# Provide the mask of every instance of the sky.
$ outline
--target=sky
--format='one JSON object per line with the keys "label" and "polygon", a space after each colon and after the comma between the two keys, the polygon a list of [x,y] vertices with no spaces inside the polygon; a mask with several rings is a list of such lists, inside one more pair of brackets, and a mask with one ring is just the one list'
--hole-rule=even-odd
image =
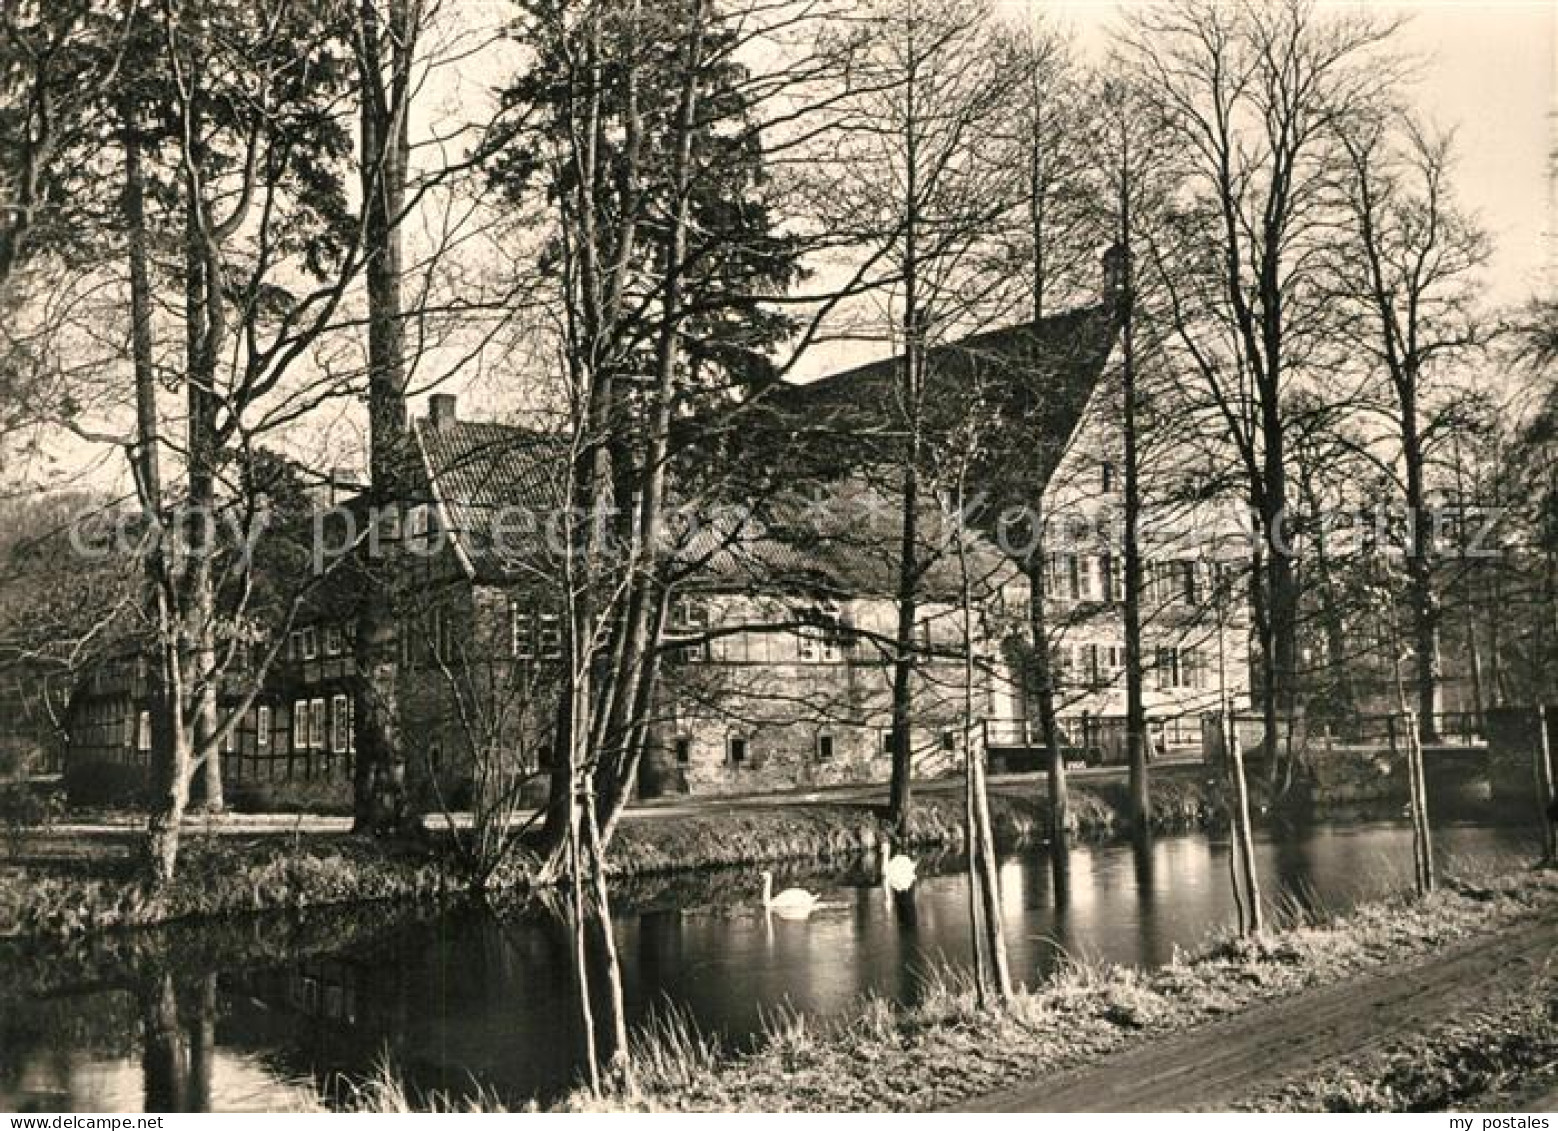
{"label": "sky", "polygon": [[[1558,226],[1558,190],[1549,174],[1549,154],[1558,148],[1558,0],[1508,0],[1482,4],[1463,0],[1416,0],[1393,4],[1378,0],[1320,0],[1322,8],[1406,18],[1394,41],[1395,49],[1416,60],[1421,78],[1416,86],[1403,92],[1415,109],[1437,128],[1455,130],[1459,157],[1453,180],[1462,204],[1477,216],[1492,238],[1492,256],[1487,266],[1485,299],[1492,310],[1517,306],[1535,294],[1558,287],[1558,240],[1550,235]],[[1124,12],[1139,3],[1170,0],[996,0],[1006,17],[1018,22],[1037,16],[1074,34],[1079,55],[1087,62],[1102,63]],[[885,343],[822,343],[801,359],[790,376],[802,382],[885,356],[892,348]]]}
{"label": "sky", "polygon": [[[1488,4],[1456,0],[1320,0],[1335,7],[1409,17],[1397,40],[1401,49],[1421,59],[1421,82],[1406,94],[1437,126],[1457,128],[1460,159],[1455,182],[1463,202],[1476,212],[1494,240],[1487,273],[1486,299],[1492,308],[1516,306],[1534,294],[1558,290],[1558,240],[1549,235],[1558,227],[1558,191],[1549,167],[1549,154],[1558,149],[1558,0],[1497,0]],[[1074,30],[1083,56],[1101,60],[1123,8],[1140,0],[997,0],[1014,19],[1036,12]],[[364,422],[358,405],[344,401],[318,414],[305,425],[308,448],[338,451],[346,464],[360,463]],[[442,387],[462,395],[462,414],[506,418],[515,414],[513,373],[481,375],[464,369]],[[439,111],[457,116],[490,95],[506,66],[467,66],[456,68],[462,79],[441,92]],[[818,350],[801,361],[792,375],[805,379],[880,356],[886,345],[852,345]],[[83,452],[68,439],[54,457],[55,469],[75,466],[90,480],[123,468],[112,449]],[[493,0],[456,0],[491,18]],[[412,413],[426,410],[419,397]]]}
{"label": "sky", "polygon": [[[1408,96],[1437,126],[1456,129],[1460,158],[1456,182],[1464,202],[1476,212],[1496,242],[1488,276],[1488,298],[1495,306],[1517,303],[1546,286],[1558,285],[1558,249],[1551,234],[1558,225],[1558,203],[1549,170],[1549,155],[1558,145],[1558,0],[1415,0],[1401,4],[1378,0],[1337,0],[1328,7],[1408,17],[1398,39],[1401,49],[1422,61],[1422,81]],[[1017,16],[1036,10],[1076,30],[1080,47],[1095,57],[1101,56],[1110,30],[1128,4],[1094,0],[1003,0],[1002,6]]]}

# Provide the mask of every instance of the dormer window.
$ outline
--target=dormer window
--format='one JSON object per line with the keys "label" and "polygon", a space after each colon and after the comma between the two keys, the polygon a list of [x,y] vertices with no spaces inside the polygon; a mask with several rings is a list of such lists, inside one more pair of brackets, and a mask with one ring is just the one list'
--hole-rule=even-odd
{"label": "dormer window", "polygon": [[436,546],[436,525],[432,507],[426,504],[418,504],[409,508],[407,515],[406,543],[411,552],[421,554],[429,553]]}
{"label": "dormer window", "polygon": [[677,655],[684,661],[702,661],[710,659],[711,649],[707,635],[710,624],[710,611],[706,602],[689,598],[680,598],[673,604],[671,612],[670,634],[673,638],[682,637],[691,638],[688,642],[677,649]]}

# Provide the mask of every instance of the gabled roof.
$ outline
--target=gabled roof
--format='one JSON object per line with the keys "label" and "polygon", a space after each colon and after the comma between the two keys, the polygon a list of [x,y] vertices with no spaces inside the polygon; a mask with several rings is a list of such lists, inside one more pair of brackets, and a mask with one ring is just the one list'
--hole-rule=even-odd
{"label": "gabled roof", "polygon": [[[898,518],[894,503],[866,484],[842,483],[814,496],[773,499],[750,514],[722,507],[707,516],[668,516],[668,525],[680,535],[668,552],[691,586],[749,592],[818,592],[838,597],[891,595],[897,587]],[[564,438],[499,423],[420,421],[415,433],[424,473],[463,564],[473,580],[494,585],[548,575],[558,564],[549,557],[548,530],[563,503],[569,447]],[[922,595],[932,599],[954,600],[962,580],[951,537],[938,503],[929,499],[921,512]],[[982,595],[1016,577],[1014,569],[977,537],[968,548],[972,590]],[[494,524],[501,517],[505,528],[500,540]]]}
{"label": "gabled roof", "polygon": [[[564,506],[569,454],[566,437],[493,422],[446,421],[436,424],[426,419],[414,422],[414,433],[424,475],[463,562],[476,580],[497,582],[511,579],[540,544],[546,524]],[[495,537],[495,522],[501,518],[508,525],[501,539]],[[534,522],[534,535],[513,526],[524,524],[528,518]]]}
{"label": "gabled roof", "polygon": [[[708,526],[693,532],[675,552],[694,587],[752,592],[814,592],[839,598],[892,596],[898,588],[901,521],[898,502],[865,482],[848,480],[808,498],[788,497],[772,500],[753,513],[737,517],[720,516]],[[923,600],[957,602],[963,574],[949,517],[936,500],[921,500],[916,556],[920,573],[917,589]],[[970,590],[977,603],[1021,576],[1012,564],[976,531],[969,530],[966,552]]]}
{"label": "gabled roof", "polygon": [[[1091,396],[1103,374],[1117,336],[1118,322],[1108,305],[1099,304],[933,346],[926,354],[924,423],[929,434],[952,426],[976,393],[1000,423],[987,434],[987,460],[1000,461],[1009,452],[1024,459],[1025,495],[1034,486],[1042,488],[1082,419]],[[832,434],[869,447],[871,436],[891,436],[903,428],[901,388],[904,359],[900,354],[804,384],[775,388],[768,394],[777,413],[790,418],[803,434]]]}

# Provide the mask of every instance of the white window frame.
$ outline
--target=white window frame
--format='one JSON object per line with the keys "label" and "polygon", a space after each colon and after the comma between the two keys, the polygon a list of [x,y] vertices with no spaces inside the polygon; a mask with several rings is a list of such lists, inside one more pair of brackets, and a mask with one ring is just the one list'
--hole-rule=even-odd
{"label": "white window frame", "polygon": [[536,658],[536,620],[533,614],[522,611],[518,601],[510,598],[509,605],[511,648],[511,657],[517,660],[532,660]]}
{"label": "white window frame", "polygon": [[308,699],[295,699],[292,705],[292,720],[291,749],[296,752],[306,751],[309,747],[310,736],[309,731],[310,722],[309,703]]}
{"label": "white window frame", "polygon": [[406,535],[406,544],[412,553],[422,553],[430,548],[432,532],[431,509],[427,504],[417,504],[410,507],[407,512]]}
{"label": "white window frame", "polygon": [[140,752],[149,752],[152,748],[152,727],[151,712],[147,710],[138,710],[136,722],[136,749]]}
{"label": "white window frame", "polygon": [[308,749],[325,750],[328,738],[328,725],[327,702],[323,697],[315,697],[309,701],[309,734],[310,744]]}
{"label": "white window frame", "polygon": [[[831,732],[818,732],[815,738],[815,754],[818,762],[831,762],[835,760],[838,753],[838,746],[836,736]],[[824,754],[824,743],[827,743],[828,751]]]}
{"label": "white window frame", "polygon": [[686,662],[708,661],[711,655],[710,642],[706,637],[711,621],[710,609],[705,601],[685,597],[677,600],[672,611],[672,637],[697,636],[705,637],[679,646],[678,654]]}
{"label": "white window frame", "polygon": [[332,753],[343,754],[347,752],[350,746],[350,715],[349,698],[344,694],[338,693],[332,696],[330,706],[330,749]]}
{"label": "white window frame", "polygon": [[562,658],[563,644],[563,636],[560,615],[553,613],[541,613],[537,619],[536,653],[542,660],[558,660]]}
{"label": "white window frame", "polygon": [[328,625],[324,631],[324,651],[327,656],[339,656],[343,650],[343,635],[338,625]]}
{"label": "white window frame", "polygon": [[[726,765],[732,768],[740,768],[746,764],[750,756],[750,742],[747,736],[743,734],[729,734],[726,740]],[[738,759],[736,751],[739,744],[741,753]]]}
{"label": "white window frame", "polygon": [[271,708],[266,705],[259,705],[256,710],[256,751],[261,752],[269,752],[271,743],[271,731],[272,721]]}
{"label": "white window frame", "polygon": [[318,652],[318,644],[316,630],[312,627],[307,627],[301,630],[302,659],[311,660],[317,658]]}

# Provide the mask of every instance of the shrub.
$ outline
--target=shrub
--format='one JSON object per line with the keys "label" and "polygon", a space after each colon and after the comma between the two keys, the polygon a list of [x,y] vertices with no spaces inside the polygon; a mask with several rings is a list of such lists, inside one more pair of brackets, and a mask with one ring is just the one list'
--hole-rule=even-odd
{"label": "shrub", "polygon": [[63,780],[68,803],[73,807],[139,808],[144,806],[150,794],[145,768],[99,759],[69,761],[66,767]]}
{"label": "shrub", "polygon": [[8,853],[13,859],[21,856],[32,832],[51,826],[62,815],[64,804],[63,796],[57,789],[29,784],[18,784],[10,786],[0,786],[0,827]]}
{"label": "shrub", "polygon": [[338,815],[350,814],[352,803],[351,784],[345,780],[327,780],[280,782],[248,781],[227,785],[224,797],[230,810],[241,813],[308,813]]}

